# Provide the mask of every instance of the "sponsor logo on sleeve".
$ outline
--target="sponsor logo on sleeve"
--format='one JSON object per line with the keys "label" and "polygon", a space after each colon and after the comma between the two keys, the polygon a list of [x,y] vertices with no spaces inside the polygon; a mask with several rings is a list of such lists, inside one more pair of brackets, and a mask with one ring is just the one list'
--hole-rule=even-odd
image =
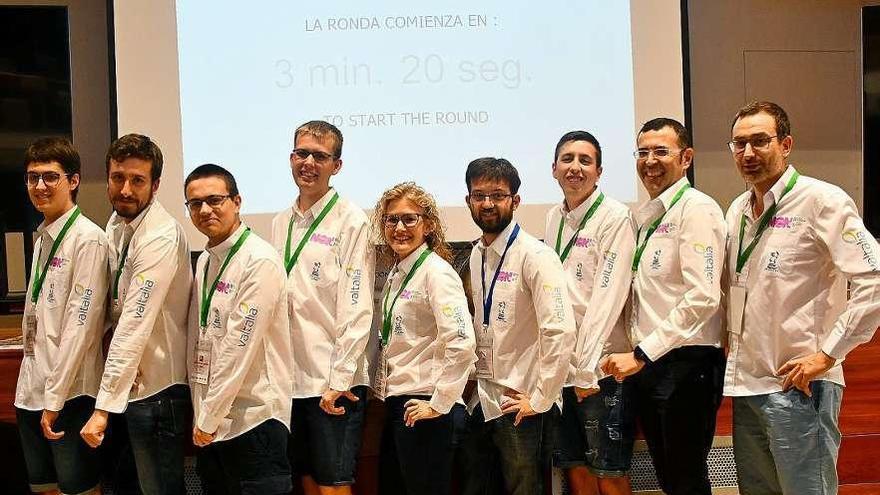
{"label": "sponsor logo on sleeve", "polygon": [[565,305],[562,293],[562,288],[548,284],[543,284],[543,290],[550,296],[553,306],[552,315],[552,321],[555,323],[559,323],[565,320]]}
{"label": "sponsor logo on sleeve", "polygon": [[351,306],[356,306],[359,300],[362,278],[362,270],[351,266],[346,268],[346,274],[351,280],[349,291]]}
{"label": "sponsor logo on sleeve", "polygon": [[877,255],[875,252],[871,239],[865,230],[861,229],[847,229],[842,234],[842,239],[845,243],[858,245],[862,252],[862,258],[868,265],[872,269],[877,270],[879,265]]}
{"label": "sponsor logo on sleeve", "polygon": [[135,301],[135,318],[140,319],[144,317],[146,310],[146,306],[149,301],[155,285],[154,281],[145,277],[144,274],[139,274],[135,276],[136,283],[139,287],[137,290],[137,297]]}
{"label": "sponsor logo on sleeve", "polygon": [[466,335],[465,329],[466,325],[463,308],[457,305],[444,305],[441,309],[443,315],[453,320],[457,329],[458,338],[464,338]]}
{"label": "sponsor logo on sleeve", "polygon": [[603,268],[601,276],[601,288],[607,288],[610,284],[611,278],[618,255],[616,252],[606,251],[604,254],[604,259]]}
{"label": "sponsor logo on sleeve", "polygon": [[701,243],[694,243],[693,246],[695,252],[703,257],[704,263],[704,270],[703,270],[706,280],[712,281],[714,277],[715,264],[714,253],[714,249],[712,246],[708,246]]}
{"label": "sponsor logo on sleeve", "polygon": [[256,323],[259,312],[258,308],[253,307],[246,303],[240,303],[239,308],[244,318],[238,343],[238,347],[244,347],[250,339]]}
{"label": "sponsor logo on sleeve", "polygon": [[91,306],[93,291],[91,288],[87,288],[77,283],[74,288],[75,293],[80,296],[80,304],[77,310],[77,322],[78,326],[83,326],[86,322],[89,310]]}

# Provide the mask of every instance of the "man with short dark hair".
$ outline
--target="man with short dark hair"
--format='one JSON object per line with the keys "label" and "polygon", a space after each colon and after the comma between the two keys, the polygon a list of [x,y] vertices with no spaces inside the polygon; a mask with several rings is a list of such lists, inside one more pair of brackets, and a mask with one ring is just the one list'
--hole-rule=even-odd
{"label": "man with short dark hair", "polygon": [[63,138],[42,138],[27,147],[24,162],[25,182],[31,203],[45,218],[36,230],[38,234],[22,324],[23,354],[14,400],[16,415],[31,491],[35,493],[100,493],[100,460],[97,453],[82,442],[77,433],[87,421],[94,406],[102,365],[101,347],[107,283],[107,241],[100,228],[82,215],[75,201],[80,179],[80,157],[70,141]]}
{"label": "man with short dark hair", "polygon": [[348,495],[355,480],[356,461],[360,446],[366,408],[368,378],[365,355],[372,319],[372,299],[374,255],[370,245],[368,220],[363,211],[330,186],[330,179],[342,169],[342,134],[335,126],[323,121],[310,121],[297,128],[294,134],[294,148],[290,154],[291,172],[299,193],[292,206],[277,214],[272,222],[272,242],[283,258],[287,276],[286,288],[292,344],[296,350],[293,368],[292,430],[289,454],[293,470],[299,475],[306,495]]}
{"label": "man with short dark hair", "polygon": [[771,102],[753,102],[739,110],[732,123],[730,147],[737,169],[750,188],[732,202],[726,217],[729,231],[727,304],[729,350],[724,385],[724,395],[733,396],[733,436],[739,486],[741,494],[825,495],[837,493],[836,463],[840,442],[838,419],[844,384],[842,361],[857,346],[871,339],[880,322],[880,248],[861,220],[853,200],[837,186],[800,174],[787,160],[794,146],[788,116],[780,106]]}
{"label": "man with short dark hair", "polygon": [[575,332],[574,318],[559,257],[547,246],[522,230],[512,216],[521,201],[518,192],[520,181],[516,168],[506,159],[486,157],[475,160],[469,164],[465,175],[468,192],[466,199],[474,221],[482,230],[482,236],[473,249],[470,259],[471,284],[475,306],[474,325],[477,336],[476,393],[469,400],[468,432],[461,447],[463,472],[462,494],[484,494],[493,481],[487,473],[500,464],[504,487],[510,495],[533,495],[543,493],[544,462],[542,442],[545,414],[561,400],[560,394],[568,369]]}
{"label": "man with short dark hair", "polygon": [[286,454],[289,431],[292,357],[284,286],[286,278],[281,260],[271,245],[254,234],[239,218],[241,199],[234,177],[219,165],[205,164],[194,169],[185,180],[186,203],[193,225],[209,239],[198,260],[189,318],[188,353],[189,374],[194,410],[192,438],[199,450],[197,468],[205,492],[250,495],[288,494],[293,488]]}
{"label": "man with short dark hair", "polygon": [[661,488],[669,495],[709,495],[711,491],[708,475],[707,459],[714,436],[717,410],[721,400],[721,383],[724,361],[721,339],[722,323],[720,279],[723,268],[726,228],[721,210],[713,199],[691,187],[686,175],[694,154],[686,128],[674,119],[658,118],[644,124],[637,136],[638,149],[635,153],[637,171],[651,199],[636,214],[638,228],[635,253],[631,266],[633,278],[631,303],[630,338],[635,347],[632,352],[611,354],[603,360],[602,369],[619,380],[635,380],[638,414]]}
{"label": "man with short dark hair", "polygon": [[632,349],[621,313],[629,296],[631,276],[629,266],[635,243],[633,221],[628,207],[607,196],[597,184],[602,174],[602,150],[597,138],[587,131],[572,131],[562,136],[555,148],[552,172],[564,196],[563,202],[548,211],[544,240],[555,250],[563,266],[577,326],[575,347],[569,351],[571,359],[563,393],[563,407],[554,429],[554,463],[566,471],[569,491],[572,495],[614,495],[631,493],[627,474],[630,469],[635,432],[635,390],[632,379],[619,382],[601,372],[598,366],[601,357],[616,352],[627,352]]}
{"label": "man with short dark hair", "polygon": [[110,413],[124,414],[141,490],[146,494],[178,494],[184,491],[183,462],[186,436],[185,423],[190,407],[185,364],[186,322],[192,277],[189,247],[182,227],[154,197],[159,187],[163,163],[161,150],[148,136],[129,134],[114,141],[109,148],[106,159],[109,198],[114,210],[106,229],[110,247],[110,322],[112,335],[94,413],[82,431],[83,438],[94,448],[102,443]]}

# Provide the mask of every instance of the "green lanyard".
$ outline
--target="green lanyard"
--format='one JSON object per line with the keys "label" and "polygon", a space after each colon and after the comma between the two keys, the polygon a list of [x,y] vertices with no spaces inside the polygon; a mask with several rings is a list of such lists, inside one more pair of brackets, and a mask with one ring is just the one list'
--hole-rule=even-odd
{"label": "green lanyard", "polygon": [[[673,197],[668,209],[657,219],[650,225],[646,233],[646,236],[642,244],[638,246],[634,254],[631,270],[634,274],[638,270],[638,266],[645,249],[650,238],[654,232],[659,226],[666,214],[681,198],[686,190],[690,188],[690,184],[686,184],[681,187]],[[640,235],[641,229],[640,227],[637,236],[637,240]]]}
{"label": "green lanyard", "polygon": [[79,207],[76,205],[74,211],[65,223],[57,238],[54,241],[45,263],[42,273],[39,272],[36,262],[34,263],[35,275],[31,296],[32,303],[36,303],[40,294],[49,267],[67,232],[81,213]]}
{"label": "green lanyard", "polygon": [[564,262],[570,253],[570,251],[579,233],[594,214],[605,198],[604,192],[603,191],[590,207],[581,220],[578,227],[567,244],[562,252],[560,254],[560,248],[565,218],[564,214],[560,220],[555,250],[560,257],[561,262]]}
{"label": "green lanyard", "polygon": [[[118,299],[118,289],[119,283],[123,268],[124,263],[127,256],[128,250],[130,245],[131,239],[127,242],[123,249],[119,260],[117,272],[115,276],[112,291],[112,296],[113,300]],[[124,232],[123,234],[123,240],[124,238]]]}
{"label": "green lanyard", "polygon": [[746,219],[745,210],[741,216],[741,223],[740,227],[736,271],[737,275],[741,272],[753,251],[769,224],[771,220],[778,210],[778,205],[788,192],[790,192],[799,178],[799,173],[795,170],[787,183],[778,200],[769,208],[765,212],[760,218],[757,231],[751,243],[750,243],[743,252],[743,240],[745,231]]}
{"label": "green lanyard", "polygon": [[210,292],[206,292],[207,277],[210,261],[210,257],[206,261],[203,278],[202,289],[202,294],[200,310],[200,326],[203,331],[207,326],[207,318],[211,302],[217,286],[224,272],[232,258],[236,254],[250,234],[251,232],[248,227],[239,237],[228,253],[223,263],[220,268],[211,288]]}
{"label": "green lanyard", "polygon": [[383,322],[381,340],[383,346],[387,345],[391,329],[391,320],[393,309],[399,297],[420,266],[431,253],[431,249],[426,249],[419,257],[403,281],[399,289],[393,299],[390,308],[388,306],[388,300],[391,289],[391,284],[389,283],[388,290],[385,295],[383,305]]}
{"label": "green lanyard", "polygon": [[331,199],[312,223],[309,228],[299,242],[292,256],[290,254],[292,230],[295,216],[292,216],[289,223],[285,251],[285,268],[288,275],[297,262],[306,242],[336,203],[339,197],[338,193],[335,192]]}

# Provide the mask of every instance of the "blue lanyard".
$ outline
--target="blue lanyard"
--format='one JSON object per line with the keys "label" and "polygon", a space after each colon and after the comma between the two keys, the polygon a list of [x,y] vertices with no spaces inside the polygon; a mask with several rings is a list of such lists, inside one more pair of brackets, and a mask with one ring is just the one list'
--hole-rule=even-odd
{"label": "blue lanyard", "polygon": [[488,326],[490,320],[489,315],[492,304],[494,291],[504,260],[509,249],[519,234],[520,226],[516,224],[508,240],[505,248],[502,254],[492,279],[488,294],[486,293],[485,282],[485,266],[486,262],[485,251],[483,252],[481,268],[481,285],[483,297],[483,325]]}

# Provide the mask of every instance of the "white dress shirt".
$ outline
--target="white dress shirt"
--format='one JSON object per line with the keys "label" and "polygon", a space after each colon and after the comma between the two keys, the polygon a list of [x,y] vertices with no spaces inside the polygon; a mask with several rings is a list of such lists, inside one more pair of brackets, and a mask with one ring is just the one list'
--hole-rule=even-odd
{"label": "white dress shirt", "polygon": [[410,279],[391,310],[392,303],[404,280],[428,245],[424,244],[396,265],[387,278],[380,307],[387,293],[392,325],[384,355],[386,359],[386,385],[385,396],[416,395],[430,395],[430,405],[436,411],[446,415],[457,401],[461,401],[463,391],[476,359],[474,333],[466,297],[460,277],[448,262],[432,251]]}
{"label": "white dress shirt", "polygon": [[[776,370],[789,360],[823,351],[838,362],[819,378],[844,385],[841,362],[849,352],[862,343],[869,341],[880,323],[880,247],[865,227],[851,198],[838,187],[810,177],[801,176],[789,192],[779,199],[795,168],[789,166],[785,173],[762,198],[765,211],[778,202],[778,208],[740,274],[735,274],[741,221],[745,212],[744,249],[755,237],[760,217],[755,218],[752,208],[753,191],[747,191],[734,200],[726,216],[730,235],[728,245],[728,274],[731,284],[745,287],[746,297],[740,334],[730,333],[724,393],[733,397],[781,392],[784,377],[776,376]],[[847,300],[846,281],[850,282],[850,295]]]}
{"label": "white dress shirt", "polygon": [[689,182],[685,176],[639,210],[636,217],[640,229],[636,247],[643,243],[650,224],[663,215],[663,219],[647,243],[633,280],[633,293],[630,323],[631,339],[653,362],[670,351],[683,346],[698,345],[721,347],[722,320],[720,280],[723,269],[726,227],[721,209],[712,198],[693,188],[688,188],[675,205],[670,206],[676,193]]}
{"label": "white dress shirt", "polygon": [[[43,410],[60,411],[67,400],[84,395],[94,397],[97,392],[103,364],[101,344],[105,312],[107,281],[107,241],[102,230],[81,213],[73,222],[48,265],[44,281],[36,303],[31,302],[31,294],[37,277],[32,275],[26,296],[25,317],[22,322],[23,336],[27,333],[27,315],[36,316],[36,332],[33,336],[33,356],[26,352],[21,363],[14,404],[17,408],[35,411]],[[42,271],[46,265],[51,248],[67,221],[78,207],[74,207],[50,224],[41,223],[37,230],[39,235],[34,250],[37,255],[33,261],[34,267]]]}
{"label": "white dress shirt", "polygon": [[[285,274],[280,258],[271,245],[252,232],[231,259],[215,288],[207,315],[207,326],[201,337],[211,345],[206,384],[198,383],[194,378],[197,374],[194,367],[201,330],[199,323],[203,284],[206,279],[209,291],[230,250],[247,228],[243,223],[228,239],[202,253],[197,262],[189,320],[188,351],[195,426],[207,433],[216,433],[214,440],[221,441],[237,437],[273,417],[289,428],[291,411],[291,364],[292,358],[286,300],[284,296]],[[207,273],[204,266],[210,261]]]}
{"label": "white dress shirt", "polygon": [[[576,232],[576,238],[562,263],[568,283],[568,294],[572,303],[577,330],[575,346],[565,385],[586,388],[598,388],[598,380],[606,375],[597,367],[601,357],[610,353],[632,351],[623,311],[630,292],[631,280],[631,263],[635,241],[634,223],[628,207],[606,196],[581,230],[577,231],[583,218],[602,193],[598,188],[580,205],[570,212],[564,203],[551,208],[547,215],[545,242],[555,250],[559,239],[558,254],[563,252]],[[559,234],[560,221],[563,225],[561,238]]]}
{"label": "white dress shirt", "polygon": [[[369,224],[364,211],[345,199],[341,197],[310,236],[296,264],[287,277],[286,285],[291,337],[294,350],[293,381],[293,398],[317,397],[329,388],[340,391],[370,383],[365,352],[372,324],[374,255],[369,238]],[[290,238],[290,253],[294,252],[300,240],[336,192],[332,188],[306,212],[301,212],[295,205],[275,215],[272,224],[272,242],[284,259],[290,221],[294,218]]]}
{"label": "white dress shirt", "polygon": [[[190,251],[182,226],[170,215],[158,201],[154,201],[129,224],[114,212],[109,220],[106,229],[109,240],[110,288],[110,322],[114,328],[95,408],[117,414],[127,409],[128,402],[149,397],[173,385],[187,383],[185,357],[187,316],[192,278]],[[122,273],[118,274],[119,263],[126,246],[127,252],[122,264]],[[113,298],[113,287],[118,275],[118,297]]]}
{"label": "white dress shirt", "polygon": [[[501,402],[506,392],[519,392],[529,396],[531,408],[540,413],[546,412],[557,402],[568,371],[575,335],[575,322],[571,304],[568,297],[567,284],[559,258],[552,249],[521,229],[519,235],[510,247],[504,260],[495,289],[489,316],[489,331],[492,336],[493,361],[492,366],[493,378],[478,378],[478,396],[486,422],[502,415]],[[475,308],[474,329],[483,327],[483,293],[481,281],[481,265],[486,255],[485,286],[488,291],[502,254],[516,223],[512,222],[488,247],[481,240],[473,248],[470,259],[470,271]],[[472,400],[469,406],[471,412],[476,404]]]}

